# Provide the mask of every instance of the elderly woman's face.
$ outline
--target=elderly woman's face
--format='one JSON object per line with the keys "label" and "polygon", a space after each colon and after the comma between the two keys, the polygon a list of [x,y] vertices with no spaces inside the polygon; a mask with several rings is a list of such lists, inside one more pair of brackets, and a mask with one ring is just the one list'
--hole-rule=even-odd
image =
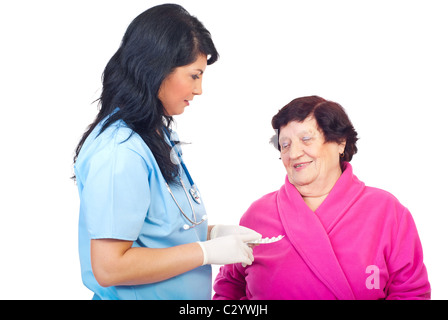
{"label": "elderly woman's face", "polygon": [[302,122],[294,121],[290,122],[280,130],[279,142],[281,150],[281,158],[286,169],[289,181],[297,188],[302,195],[314,195],[319,196],[329,192],[341,174],[341,170],[339,162],[340,154],[344,152],[345,142],[340,144],[333,142],[325,142],[325,138],[323,133],[319,128],[316,121],[313,117],[309,117]]}

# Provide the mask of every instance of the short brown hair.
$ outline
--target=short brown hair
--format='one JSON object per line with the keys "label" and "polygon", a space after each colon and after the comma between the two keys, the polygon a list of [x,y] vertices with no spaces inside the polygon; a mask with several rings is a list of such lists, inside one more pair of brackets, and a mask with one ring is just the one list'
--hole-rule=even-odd
{"label": "short brown hair", "polygon": [[350,162],[353,156],[357,151],[356,141],[358,140],[357,133],[343,107],[335,102],[329,101],[317,96],[309,96],[294,99],[280,110],[272,119],[272,127],[276,130],[276,134],[272,137],[271,141],[277,148],[280,152],[280,146],[278,141],[281,128],[285,126],[292,121],[297,121],[301,122],[312,115],[316,121],[319,128],[323,133],[325,138],[325,142],[335,142],[340,143],[346,141],[344,153],[340,160],[341,166],[343,161]]}

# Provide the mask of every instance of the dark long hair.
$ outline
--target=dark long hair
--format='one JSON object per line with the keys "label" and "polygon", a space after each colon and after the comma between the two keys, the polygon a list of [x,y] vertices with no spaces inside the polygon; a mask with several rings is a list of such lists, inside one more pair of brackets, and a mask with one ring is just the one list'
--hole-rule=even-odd
{"label": "dark long hair", "polygon": [[178,173],[178,166],[170,161],[170,148],[164,139],[164,128],[168,128],[174,119],[167,114],[161,102],[158,98],[159,89],[163,81],[175,68],[193,63],[201,53],[207,57],[207,65],[213,64],[218,58],[218,53],[214,45],[209,32],[197,18],[189,14],[183,7],[173,4],[165,4],[150,8],[136,17],[128,27],[118,50],[109,61],[102,76],[103,88],[99,101],[100,109],[96,118],[83,135],[76,149],[74,158],[75,162],[86,139],[96,126],[109,115],[99,134],[117,120],[123,120],[132,131],[140,135],[152,152],[165,179],[169,183],[173,183]]}

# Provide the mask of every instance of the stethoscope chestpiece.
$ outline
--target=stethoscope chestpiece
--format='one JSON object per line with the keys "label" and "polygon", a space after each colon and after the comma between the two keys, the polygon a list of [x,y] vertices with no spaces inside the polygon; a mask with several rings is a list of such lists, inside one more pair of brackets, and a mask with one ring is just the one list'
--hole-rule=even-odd
{"label": "stethoscope chestpiece", "polygon": [[201,201],[199,192],[194,184],[190,189],[189,191],[193,199],[196,203],[201,204]]}
{"label": "stethoscope chestpiece", "polygon": [[200,221],[198,222],[193,222],[193,224],[189,225],[188,224],[184,224],[183,227],[184,230],[188,230],[195,227],[195,226],[199,225],[208,219],[207,215],[204,215]]}

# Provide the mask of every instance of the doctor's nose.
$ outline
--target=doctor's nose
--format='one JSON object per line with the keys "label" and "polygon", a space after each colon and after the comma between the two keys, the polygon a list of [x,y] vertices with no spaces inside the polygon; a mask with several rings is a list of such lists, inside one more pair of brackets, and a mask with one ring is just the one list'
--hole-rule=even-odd
{"label": "doctor's nose", "polygon": [[201,95],[202,93],[202,79],[201,79],[197,81],[194,88],[192,93],[195,95]]}

